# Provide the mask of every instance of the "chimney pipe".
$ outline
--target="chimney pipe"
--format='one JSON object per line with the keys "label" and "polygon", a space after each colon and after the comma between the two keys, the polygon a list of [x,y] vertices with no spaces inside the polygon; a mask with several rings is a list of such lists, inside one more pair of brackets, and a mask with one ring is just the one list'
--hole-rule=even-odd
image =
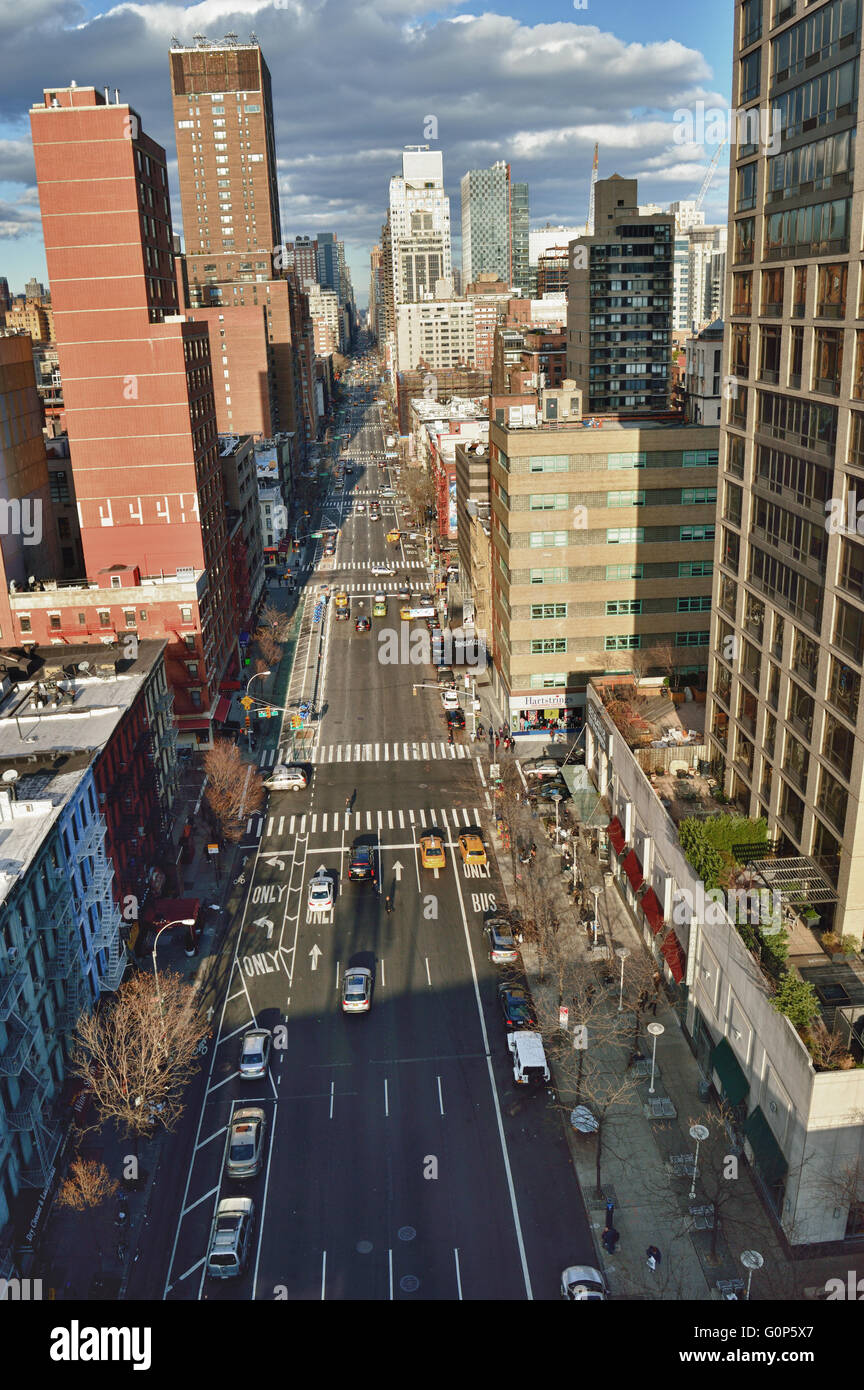
{"label": "chimney pipe", "polygon": [[119,89],[115,89],[115,104],[119,104]]}

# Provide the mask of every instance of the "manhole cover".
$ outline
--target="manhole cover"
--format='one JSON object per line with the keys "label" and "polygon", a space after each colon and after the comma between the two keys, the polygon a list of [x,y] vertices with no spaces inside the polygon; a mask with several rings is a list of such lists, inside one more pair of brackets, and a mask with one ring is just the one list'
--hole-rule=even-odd
{"label": "manhole cover", "polygon": [[406,1293],[411,1292],[415,1292],[419,1287],[419,1279],[415,1276],[410,1275],[402,1277],[399,1284],[401,1290]]}
{"label": "manhole cover", "polygon": [[404,1226],[398,1230],[398,1238],[403,1241],[412,1241],[416,1236],[416,1232],[415,1228],[408,1226]]}
{"label": "manhole cover", "polygon": [[365,1254],[369,1253],[374,1249],[372,1241],[363,1240],[357,1243],[356,1249],[358,1253]]}

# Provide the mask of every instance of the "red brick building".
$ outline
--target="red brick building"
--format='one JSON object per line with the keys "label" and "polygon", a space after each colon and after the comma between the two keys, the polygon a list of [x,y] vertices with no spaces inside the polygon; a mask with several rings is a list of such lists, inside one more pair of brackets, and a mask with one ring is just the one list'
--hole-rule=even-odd
{"label": "red brick building", "polygon": [[119,642],[128,634],[167,639],[166,659],[180,735],[187,742],[206,742],[219,682],[235,649],[236,626],[230,592],[224,496],[219,464],[209,338],[206,324],[187,321],[178,308],[165,151],[144,133],[137,112],[91,88],[50,88],[30,111],[34,152],[86,577],[73,589],[22,593],[13,602],[18,642]]}

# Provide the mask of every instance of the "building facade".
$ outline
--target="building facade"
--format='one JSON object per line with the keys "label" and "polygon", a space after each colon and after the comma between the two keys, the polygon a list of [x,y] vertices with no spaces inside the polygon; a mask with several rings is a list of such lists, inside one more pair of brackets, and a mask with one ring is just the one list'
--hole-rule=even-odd
{"label": "building facade", "polygon": [[[820,924],[861,941],[864,931],[864,817],[860,793],[864,768],[864,561],[858,498],[864,490],[864,346],[858,315],[861,303],[862,169],[854,139],[861,60],[860,26],[856,8],[832,4],[786,10],[772,29],[753,4],[736,5],[733,105],[746,109],[769,106],[779,117],[781,152],[755,140],[735,146],[730,174],[730,247],[726,289],[725,375],[729,382],[722,429],[722,495],[718,517],[708,730],[726,790],[740,808],[767,818],[771,833],[797,852],[811,855],[837,886],[838,903]],[[812,183],[827,157],[832,174]]]}

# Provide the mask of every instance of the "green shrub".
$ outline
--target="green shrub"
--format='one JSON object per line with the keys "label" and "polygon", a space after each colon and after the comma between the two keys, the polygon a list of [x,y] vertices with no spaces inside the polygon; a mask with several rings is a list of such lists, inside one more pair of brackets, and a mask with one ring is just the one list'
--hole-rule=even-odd
{"label": "green shrub", "polygon": [[819,1004],[813,985],[788,969],[781,978],[775,994],[771,1000],[772,1007],[778,1012],[786,1016],[797,1029],[807,1029],[819,1013]]}

